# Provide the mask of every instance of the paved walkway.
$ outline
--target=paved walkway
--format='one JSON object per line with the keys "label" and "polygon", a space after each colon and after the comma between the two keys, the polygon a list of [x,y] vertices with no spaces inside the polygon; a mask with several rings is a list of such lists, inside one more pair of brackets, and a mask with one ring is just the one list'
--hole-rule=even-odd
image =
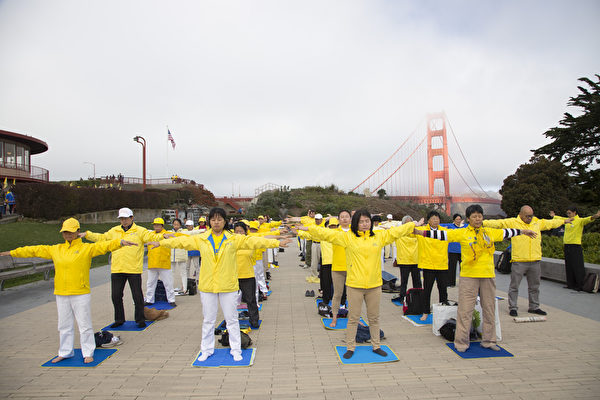
{"label": "paved walkway", "polygon": [[[199,349],[202,316],[199,296],[177,297],[178,306],[168,319],[157,323],[141,333],[123,332],[124,343],[115,355],[96,368],[41,368],[41,364],[54,356],[58,346],[55,302],[49,302],[1,319],[0,332],[0,398],[87,399],[117,398],[122,399],[147,399],[169,397],[177,399],[344,399],[545,399],[600,398],[600,322],[545,305],[549,315],[547,322],[516,324],[508,317],[506,301],[500,303],[503,340],[501,345],[514,354],[515,358],[498,358],[463,360],[446,347],[442,338],[434,336],[428,327],[415,327],[401,318],[401,310],[390,302],[391,294],[383,294],[381,326],[387,338],[383,343],[393,348],[400,358],[400,362],[385,364],[341,365],[333,348],[342,343],[343,332],[324,330],[317,314],[314,298],[304,298],[305,289],[318,287],[304,282],[306,272],[298,267],[297,250],[291,249],[280,255],[281,268],[272,271],[272,296],[263,305],[261,328],[250,333],[257,349],[255,364],[249,368],[194,368],[190,366]],[[98,330],[112,321],[109,283],[104,283],[92,288],[94,329]],[[133,309],[130,295],[126,289],[126,314],[131,320]],[[587,296],[594,300],[594,295],[573,295],[573,303]],[[520,310],[527,310],[526,299],[520,298]],[[454,288],[449,290],[451,298],[458,298]],[[506,296],[505,292],[498,290],[498,296]]]}

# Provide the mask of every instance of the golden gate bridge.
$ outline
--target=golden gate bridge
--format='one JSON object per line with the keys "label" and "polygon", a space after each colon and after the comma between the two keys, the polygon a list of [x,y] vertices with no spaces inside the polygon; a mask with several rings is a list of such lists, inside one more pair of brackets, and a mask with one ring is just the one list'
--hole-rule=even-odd
{"label": "golden gate bridge", "polygon": [[[488,195],[476,179],[444,112],[428,114],[418,126],[386,160],[368,176],[350,191],[356,193],[376,196],[382,188],[390,198],[424,204],[439,204],[450,214],[452,205],[458,203],[478,203],[499,205],[501,201]],[[449,128],[454,140],[453,146],[460,157],[454,159],[449,151],[447,128]],[[466,167],[469,174],[462,175],[460,170]],[[450,175],[450,163],[453,167]]]}

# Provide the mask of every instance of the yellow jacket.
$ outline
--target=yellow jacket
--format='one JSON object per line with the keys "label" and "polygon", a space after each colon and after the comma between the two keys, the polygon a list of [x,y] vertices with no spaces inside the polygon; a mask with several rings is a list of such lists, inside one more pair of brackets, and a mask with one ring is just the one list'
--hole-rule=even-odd
{"label": "yellow jacket", "polygon": [[220,247],[216,255],[211,241],[213,235],[209,232],[193,236],[183,236],[162,240],[159,244],[168,248],[184,248],[188,250],[199,250],[201,255],[202,263],[199,276],[198,289],[203,292],[216,293],[237,291],[239,287],[238,280],[238,270],[236,256],[237,251],[246,249],[275,248],[279,247],[279,241],[277,240],[234,234],[226,230],[223,234],[223,242],[214,245]]}
{"label": "yellow jacket", "polygon": [[238,275],[238,279],[242,279],[251,278],[255,277],[254,267],[253,267],[257,260],[254,257],[255,251],[251,249],[245,249],[243,250],[238,250],[236,254],[236,258]]}
{"label": "yellow jacket", "polygon": [[[152,248],[148,250],[148,269],[154,269],[156,268],[161,269],[171,269],[170,255],[171,257],[171,250],[160,246],[162,247],[158,247]],[[163,235],[168,232],[163,229],[159,234]]]}
{"label": "yellow jacket", "polygon": [[[581,245],[581,242],[583,231],[584,226],[593,221],[590,216],[581,219],[577,214],[571,223],[565,224],[565,231],[563,239],[563,244],[577,244]],[[555,215],[554,220],[561,220],[564,224],[564,220],[568,218],[556,216]]]}
{"label": "yellow jacket", "polygon": [[495,278],[493,254],[494,256],[495,246],[493,242],[502,241],[504,237],[504,231],[500,229],[484,228],[475,229],[470,225],[463,229],[447,230],[446,232],[449,242],[459,242],[461,245],[461,256],[460,277],[481,278]]}
{"label": "yellow jacket", "polygon": [[321,261],[322,265],[332,265],[333,261],[333,247],[332,243],[326,241],[322,241],[320,246],[321,252]]}
{"label": "yellow jacket", "polygon": [[[448,270],[448,242],[427,238],[420,236],[416,236],[418,241],[418,266],[420,269],[437,270]],[[429,224],[422,227],[417,227],[418,230],[431,230]],[[448,229],[438,225],[438,230],[445,231]]]}
{"label": "yellow jacket", "polygon": [[[280,235],[280,230],[275,230],[277,231],[250,232],[246,235],[256,237],[262,237],[272,235],[272,236],[276,236]],[[261,260],[263,256],[263,254],[266,250],[266,248],[261,248],[256,250],[253,256],[254,260],[255,264],[257,260]]]}
{"label": "yellow jacket", "polygon": [[143,271],[144,243],[151,241],[157,241],[163,238],[162,236],[137,225],[134,222],[131,227],[125,232],[121,225],[113,227],[108,231],[102,234],[96,233],[89,231],[86,232],[86,237],[89,241],[96,242],[117,239],[124,240],[136,243],[138,246],[126,246],[112,252],[111,269],[111,273],[120,273],[141,274]]}
{"label": "yellow jacket", "polygon": [[313,225],[315,221],[314,217],[312,218],[307,215],[308,216],[304,216],[300,217],[300,220],[301,224],[307,227],[310,225]]}
{"label": "yellow jacket", "polygon": [[396,240],[397,255],[396,260],[398,266],[403,265],[418,265],[418,238],[409,236],[405,236]]}
{"label": "yellow jacket", "polygon": [[511,238],[512,251],[511,262],[529,262],[541,260],[542,255],[541,242],[541,231],[556,228],[562,225],[565,221],[558,219],[549,220],[547,219],[539,219],[534,216],[528,225],[518,215],[517,217],[497,220],[483,220],[483,226],[486,227],[508,229],[528,229],[537,233],[536,238],[531,238],[525,235],[516,236]]}
{"label": "yellow jacket", "polygon": [[377,287],[382,285],[381,263],[381,249],[386,245],[391,243],[400,237],[411,234],[413,232],[415,224],[413,222],[386,230],[376,231],[374,236],[370,236],[368,231],[366,235],[360,232],[358,237],[351,231],[346,232],[313,226],[308,227],[311,236],[345,248],[348,263],[348,267],[346,285],[350,287],[367,289]]}
{"label": "yellow jacket", "polygon": [[[332,266],[332,271],[347,271],[347,266],[346,249],[343,247],[336,244],[332,244],[333,249]],[[340,226],[336,229],[341,232],[345,232]]]}
{"label": "yellow jacket", "polygon": [[52,259],[55,267],[54,290],[54,294],[63,296],[74,295],[78,295],[90,293],[89,271],[92,258],[121,248],[120,239],[95,243],[83,243],[81,239],[75,239],[69,244],[66,240],[63,244],[51,245],[27,246],[18,248],[10,252],[12,257],[38,257],[48,259]]}
{"label": "yellow jacket", "polygon": [[262,224],[259,225],[258,230],[259,233],[264,232],[268,232],[273,228],[280,226],[282,223],[282,221],[274,221],[270,222],[266,222]]}

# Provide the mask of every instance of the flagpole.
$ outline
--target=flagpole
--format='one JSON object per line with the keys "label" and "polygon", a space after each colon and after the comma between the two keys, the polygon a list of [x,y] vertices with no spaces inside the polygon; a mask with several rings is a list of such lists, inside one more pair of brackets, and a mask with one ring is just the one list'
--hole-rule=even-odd
{"label": "flagpole", "polygon": [[[168,167],[168,162],[169,144],[169,140],[167,137],[167,140],[166,145],[167,143],[166,152],[167,152],[166,159],[166,177],[169,178]],[[169,133],[169,129],[167,124],[167,130]]]}

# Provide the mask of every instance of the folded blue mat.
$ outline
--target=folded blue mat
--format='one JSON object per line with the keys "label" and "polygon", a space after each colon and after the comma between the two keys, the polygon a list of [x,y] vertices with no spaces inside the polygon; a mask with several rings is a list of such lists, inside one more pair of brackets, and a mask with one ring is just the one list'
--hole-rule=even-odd
{"label": "folded blue mat", "polygon": [[174,308],[176,308],[172,306],[167,302],[162,301],[158,301],[151,305],[147,305],[144,307],[152,308],[158,310],[169,310]]}
{"label": "folded blue mat", "polygon": [[382,279],[385,281],[396,281],[398,278],[392,274],[386,271],[382,271]]}
{"label": "folded blue mat", "polygon": [[70,358],[65,359],[56,363],[50,362],[57,357],[55,357],[40,366],[45,367],[94,367],[100,364],[108,358],[119,349],[105,349],[101,348],[95,350],[93,355],[94,361],[90,363],[84,363],[83,355],[82,354],[81,349],[74,349],[74,356]]}
{"label": "folded blue mat", "polygon": [[102,330],[117,331],[143,331],[149,327],[147,326],[149,326],[155,322],[156,321],[145,321],[146,325],[146,326],[142,328],[138,328],[136,322],[134,321],[127,321],[122,325],[118,327],[112,329],[110,325],[105,326],[107,327],[102,328]]}
{"label": "folded blue mat", "polygon": [[196,357],[191,365],[195,367],[247,367],[252,365],[254,361],[256,349],[253,348],[243,349],[242,354],[243,359],[238,362],[234,361],[229,348],[220,348],[214,350],[214,352],[207,360],[200,362],[196,359],[201,355],[201,351]]}
{"label": "folded blue mat", "polygon": [[[345,330],[347,327],[348,318],[338,318],[337,320],[336,327],[331,327],[330,325],[332,321],[332,318],[321,318],[321,320],[325,328],[329,330]],[[368,326],[366,322],[360,317],[360,322],[364,324],[366,326]]]}
{"label": "folded blue mat", "polygon": [[[242,329],[249,328],[250,326],[249,320],[239,320],[239,325],[241,330]],[[217,329],[224,330],[226,330],[227,329],[225,320],[224,320],[218,325]],[[262,320],[259,320],[258,324],[258,328],[250,328],[253,329],[259,329],[262,322]]]}
{"label": "folded blue mat", "polygon": [[344,359],[343,354],[347,351],[347,346],[336,346],[336,351],[340,360],[344,364],[358,364],[381,363],[400,361],[396,355],[388,346],[382,345],[381,349],[387,353],[387,357],[383,357],[377,354],[373,353],[371,344],[366,346],[356,346],[353,355],[350,359]]}
{"label": "folded blue mat", "polygon": [[399,307],[403,306],[403,301],[400,301],[400,299],[392,299],[391,302],[397,306],[401,306]]}
{"label": "folded blue mat", "polygon": [[432,325],[432,314],[428,314],[427,319],[424,321],[421,320],[422,315],[404,315],[403,318],[408,320],[415,325],[420,326],[428,325]]}
{"label": "folded blue mat", "polygon": [[513,354],[500,347],[501,351],[497,351],[481,347],[481,342],[470,342],[469,348],[464,352],[459,352],[455,350],[454,343],[445,343],[449,348],[462,358],[467,359],[481,358],[498,357],[513,357]]}

